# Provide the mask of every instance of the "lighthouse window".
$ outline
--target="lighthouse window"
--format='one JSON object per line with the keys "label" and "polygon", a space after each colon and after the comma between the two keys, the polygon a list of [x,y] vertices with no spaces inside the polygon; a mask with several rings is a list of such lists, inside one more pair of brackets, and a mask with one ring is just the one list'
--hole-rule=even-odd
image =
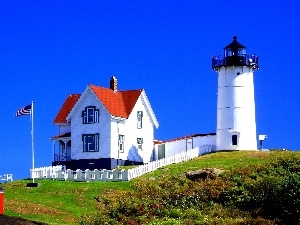
{"label": "lighthouse window", "polygon": [[237,145],[238,140],[238,136],[236,135],[232,135],[232,145]]}

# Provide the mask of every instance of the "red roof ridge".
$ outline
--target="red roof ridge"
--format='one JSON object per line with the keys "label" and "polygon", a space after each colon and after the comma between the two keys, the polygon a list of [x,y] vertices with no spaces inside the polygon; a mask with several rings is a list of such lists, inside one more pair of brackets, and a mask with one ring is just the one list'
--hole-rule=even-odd
{"label": "red roof ridge", "polygon": [[[145,89],[141,88],[140,89],[136,89],[122,90],[117,90],[116,93],[119,92],[125,92],[138,91],[142,91]],[[107,87],[104,87],[93,84],[88,84],[88,86],[92,87],[105,89],[110,90],[113,92],[113,90]]]}
{"label": "red roof ridge", "polygon": [[128,118],[134,107],[143,89],[133,90],[124,90],[113,91],[112,89],[94,85],[90,84],[88,85],[95,94],[103,104],[108,111],[111,115],[124,118]]}
{"label": "red roof ridge", "polygon": [[53,122],[54,124],[61,123],[67,123],[67,121],[66,119],[68,115],[78,100],[80,98],[81,94],[69,94],[66,99],[58,113]]}
{"label": "red roof ridge", "polygon": [[[94,93],[110,114],[117,117],[128,118],[132,111],[137,101],[144,89],[128,90],[118,90],[114,92],[112,89],[91,84],[88,84],[88,86]],[[53,122],[55,124],[61,124],[59,123],[66,124],[67,122],[67,117],[79,99],[82,94],[69,94],[55,118]]]}

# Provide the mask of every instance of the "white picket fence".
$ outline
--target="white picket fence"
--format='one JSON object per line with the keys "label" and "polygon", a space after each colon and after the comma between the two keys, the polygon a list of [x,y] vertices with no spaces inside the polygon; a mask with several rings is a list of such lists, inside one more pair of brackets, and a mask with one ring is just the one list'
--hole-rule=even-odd
{"label": "white picket fence", "polygon": [[76,171],[70,170],[65,170],[65,167],[60,165],[51,167],[44,167],[32,169],[30,171],[30,178],[56,179],[64,180],[83,181],[128,181],[135,178],[147,173],[151,172],[157,169],[171,164],[178,163],[190,160],[201,155],[209,153],[213,151],[213,145],[205,145],[198,148],[197,146],[196,148],[178,153],[169,157],[154,161],[144,165],[138,166],[134,168],[126,170],[88,170],[83,170],[77,169]]}
{"label": "white picket fence", "polygon": [[2,174],[4,175],[0,175],[0,182],[8,182],[13,181],[13,177],[12,174]]}
{"label": "white picket fence", "polygon": [[34,170],[30,170],[31,175],[29,176],[32,178],[55,179],[62,180],[85,181],[99,180],[104,181],[121,181],[128,180],[127,177],[127,171],[125,170],[96,170],[98,169],[93,170],[85,169],[87,170],[82,170],[78,169],[74,171],[69,169],[65,170],[64,166],[58,165],[59,166],[35,168]]}

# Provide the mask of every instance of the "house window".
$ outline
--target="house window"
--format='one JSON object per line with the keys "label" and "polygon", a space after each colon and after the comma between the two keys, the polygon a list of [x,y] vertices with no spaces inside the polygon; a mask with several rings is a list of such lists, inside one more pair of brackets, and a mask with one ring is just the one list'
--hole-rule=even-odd
{"label": "house window", "polygon": [[232,145],[238,145],[238,135],[232,135]]}
{"label": "house window", "polygon": [[85,107],[85,109],[82,113],[83,120],[83,124],[85,124],[98,123],[99,121],[99,110],[98,108],[97,110],[95,106],[87,106],[89,107]]}
{"label": "house window", "polygon": [[142,111],[138,111],[137,114],[137,128],[140,129],[142,128],[142,122],[143,112]]}
{"label": "house window", "polygon": [[143,150],[142,146],[143,144],[143,138],[137,138],[137,148],[141,150]]}
{"label": "house window", "polygon": [[123,135],[119,135],[118,138],[118,144],[119,152],[124,152],[124,144],[125,136]]}
{"label": "house window", "polygon": [[99,150],[99,134],[84,134],[82,135],[83,147],[83,152],[98,152]]}

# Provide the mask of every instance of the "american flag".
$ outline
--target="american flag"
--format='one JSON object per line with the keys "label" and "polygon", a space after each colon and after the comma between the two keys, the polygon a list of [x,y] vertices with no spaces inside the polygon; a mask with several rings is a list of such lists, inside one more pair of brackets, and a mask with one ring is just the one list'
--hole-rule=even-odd
{"label": "american flag", "polygon": [[32,105],[30,105],[32,104],[28,105],[24,107],[19,109],[15,115],[15,117],[25,115],[30,115],[31,113],[31,109]]}

